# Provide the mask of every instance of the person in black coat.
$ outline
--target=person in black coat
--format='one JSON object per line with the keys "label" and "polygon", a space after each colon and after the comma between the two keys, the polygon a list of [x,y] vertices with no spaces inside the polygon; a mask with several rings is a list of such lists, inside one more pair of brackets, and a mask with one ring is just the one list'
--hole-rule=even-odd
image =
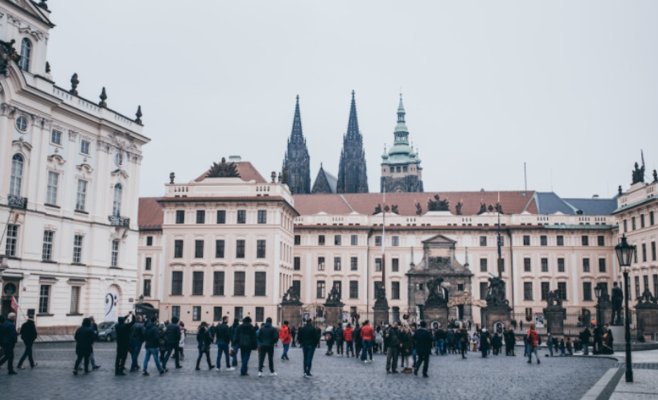
{"label": "person in black coat", "polygon": [[167,363],[173,351],[174,354],[175,366],[178,369],[183,367],[180,364],[179,344],[181,336],[181,334],[178,317],[173,317],[170,324],[166,326],[164,334],[165,353],[162,362],[162,367],[167,371]]}
{"label": "person in black coat", "polygon": [[74,376],[78,374],[78,369],[82,360],[84,360],[84,369],[85,373],[89,373],[89,367],[90,359],[96,335],[92,327],[92,323],[90,318],[84,318],[81,327],[77,329],[74,337],[76,342],[76,359],[73,372]]}
{"label": "person in black coat", "polygon": [[16,313],[10,313],[0,327],[0,346],[4,353],[3,360],[0,364],[1,365],[6,361],[8,365],[8,375],[16,375],[13,364],[14,360],[14,349],[17,342],[17,334],[15,325],[16,317]]}
{"label": "person in black coat", "polygon": [[115,376],[121,376],[125,375],[125,362],[126,362],[130,346],[130,333],[132,325],[132,320],[130,323],[126,323],[126,317],[119,317],[118,322],[115,328],[117,349],[115,361]]}
{"label": "person in black coat", "polygon": [[130,342],[131,366],[130,371],[132,372],[139,371],[139,356],[142,346],[144,342],[145,326],[143,322],[143,317],[139,315],[135,317],[135,321],[132,325],[130,332]]}
{"label": "person in black coat", "polygon": [[268,317],[264,325],[262,325],[257,334],[257,341],[259,344],[259,376],[262,376],[262,372],[264,364],[265,356],[267,356],[269,369],[272,376],[276,375],[274,368],[273,356],[274,350],[274,345],[278,342],[279,336],[276,328],[272,326],[272,319]]}
{"label": "person in black coat", "polygon": [[196,371],[200,370],[200,362],[204,354],[205,354],[209,370],[212,370],[214,367],[211,362],[210,357],[210,347],[212,342],[212,338],[209,331],[208,326],[206,322],[202,322],[199,327],[197,334],[198,356],[196,363]]}
{"label": "person in black coat", "polygon": [[162,368],[158,354],[160,345],[160,339],[161,333],[156,321],[150,321],[145,325],[144,332],[144,337],[145,355],[143,365],[143,375],[148,377],[147,366],[150,358],[152,355],[157,368],[161,375],[166,371]]}
{"label": "person in black coat", "polygon": [[304,360],[303,364],[304,372],[304,377],[309,378],[312,376],[311,371],[314,352],[320,341],[321,332],[312,325],[311,319],[308,319],[303,327],[298,332],[300,346],[302,347]]}
{"label": "person in black coat", "polygon": [[414,367],[414,374],[417,375],[422,363],[423,366],[423,377],[427,378],[428,374],[429,358],[431,353],[433,341],[433,336],[426,327],[428,324],[424,321],[420,321],[420,328],[415,331],[413,338],[418,358],[416,365]]}
{"label": "person in black coat", "polygon": [[228,324],[228,319],[225,315],[222,319],[222,323],[216,326],[215,333],[216,342],[218,351],[217,354],[216,366],[218,370],[221,368],[221,358],[223,354],[225,357],[225,363],[227,370],[234,370],[231,366],[231,362],[229,358],[229,345],[231,341],[231,330]]}
{"label": "person in black coat", "polygon": [[240,350],[241,360],[241,376],[247,376],[248,366],[249,358],[250,360],[251,351],[256,350],[258,346],[257,343],[256,332],[253,325],[251,323],[251,318],[247,316],[243,319],[243,323],[236,329],[236,338],[235,340]]}
{"label": "person in black coat", "polygon": [[17,365],[19,369],[23,369],[23,363],[27,358],[32,369],[37,365],[33,359],[33,351],[32,353],[33,344],[37,337],[38,336],[35,324],[33,319],[29,318],[26,322],[22,324],[20,331],[21,338],[24,342],[25,348],[24,352],[19,361]]}

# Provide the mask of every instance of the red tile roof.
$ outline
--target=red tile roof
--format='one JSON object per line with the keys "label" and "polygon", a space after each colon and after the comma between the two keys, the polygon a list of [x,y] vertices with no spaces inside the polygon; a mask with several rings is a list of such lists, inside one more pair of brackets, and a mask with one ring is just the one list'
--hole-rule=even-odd
{"label": "red tile roof", "polygon": [[139,198],[138,221],[139,229],[143,230],[156,229],[161,229],[163,221],[163,211],[161,206],[158,201],[161,198],[153,197],[147,197],[145,198]]}
{"label": "red tile roof", "polygon": [[[257,183],[268,183],[256,169],[251,162],[245,161],[238,161],[235,162],[237,170],[240,176],[243,181],[251,181],[253,180]],[[194,180],[195,182],[199,182],[205,179],[209,171],[206,171]]]}
{"label": "red tile roof", "polygon": [[[478,215],[482,201],[486,206],[497,204],[499,195],[504,214],[518,214],[523,212],[536,213],[537,209],[534,200],[534,192],[512,191],[478,191],[476,192],[435,192],[413,193],[386,193],[386,204],[398,206],[398,215],[412,216],[416,215],[416,203],[420,203],[423,214],[427,212],[427,204],[429,199],[433,199],[435,194],[439,195],[441,200],[448,199],[450,212],[456,214],[455,206],[459,202],[463,202],[462,215]],[[295,207],[301,215],[314,215],[322,212],[335,215],[355,213],[369,215],[373,213],[376,206],[383,202],[383,195],[379,193],[362,193],[360,194],[320,194],[294,195]]]}

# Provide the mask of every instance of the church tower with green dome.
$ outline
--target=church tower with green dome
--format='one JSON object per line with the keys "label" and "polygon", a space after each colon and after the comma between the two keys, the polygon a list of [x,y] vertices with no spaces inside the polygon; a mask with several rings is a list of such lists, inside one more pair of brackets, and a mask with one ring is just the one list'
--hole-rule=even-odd
{"label": "church tower with green dome", "polygon": [[423,192],[422,171],[418,155],[409,143],[409,132],[405,120],[405,111],[402,98],[401,94],[397,115],[397,122],[394,133],[394,144],[390,149],[382,155],[381,172],[381,180],[380,191],[393,192]]}

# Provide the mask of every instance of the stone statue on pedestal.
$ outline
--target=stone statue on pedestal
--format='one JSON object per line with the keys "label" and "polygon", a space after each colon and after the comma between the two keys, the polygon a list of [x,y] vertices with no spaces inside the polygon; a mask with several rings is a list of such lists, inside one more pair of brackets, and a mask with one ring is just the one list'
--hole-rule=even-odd
{"label": "stone statue on pedestal", "polygon": [[440,285],[445,281],[442,277],[437,277],[427,282],[427,286],[429,293],[425,303],[427,305],[433,304],[440,305],[444,305],[448,303],[448,290]]}
{"label": "stone statue on pedestal", "polygon": [[612,313],[611,325],[619,326],[622,325],[621,318],[621,312],[624,295],[622,289],[618,286],[617,282],[615,282],[612,289],[611,293]]}
{"label": "stone statue on pedestal", "polygon": [[494,276],[494,277],[489,278],[489,285],[486,297],[487,307],[495,306],[508,306],[510,302],[506,299],[505,290],[505,285],[504,281],[500,278]]}

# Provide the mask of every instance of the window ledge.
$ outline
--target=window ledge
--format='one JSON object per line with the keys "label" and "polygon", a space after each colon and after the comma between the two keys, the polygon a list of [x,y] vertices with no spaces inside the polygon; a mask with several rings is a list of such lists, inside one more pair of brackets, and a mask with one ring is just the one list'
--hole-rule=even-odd
{"label": "window ledge", "polygon": [[84,210],[81,210],[77,209],[73,211],[77,214],[89,215],[89,212],[88,212]]}
{"label": "window ledge", "polygon": [[52,264],[56,264],[58,263],[52,260],[48,260],[42,259],[43,260],[40,262],[44,263]]}
{"label": "window ledge", "polygon": [[65,315],[68,317],[75,316],[83,316],[83,314],[81,313],[69,313]]}
{"label": "window ledge", "polygon": [[47,207],[51,208],[60,209],[60,206],[53,204],[47,203],[43,204]]}
{"label": "window ledge", "polygon": [[46,313],[37,313],[36,316],[39,317],[50,317],[54,316],[54,314]]}
{"label": "window ledge", "polygon": [[73,266],[87,266],[87,265],[83,263],[79,263],[73,262],[70,264]]}
{"label": "window ledge", "polygon": [[17,261],[23,260],[19,257],[13,256],[6,256],[7,259],[12,260],[19,260]]}
{"label": "window ledge", "polygon": [[114,270],[121,270],[122,268],[115,266],[110,266],[109,269]]}

